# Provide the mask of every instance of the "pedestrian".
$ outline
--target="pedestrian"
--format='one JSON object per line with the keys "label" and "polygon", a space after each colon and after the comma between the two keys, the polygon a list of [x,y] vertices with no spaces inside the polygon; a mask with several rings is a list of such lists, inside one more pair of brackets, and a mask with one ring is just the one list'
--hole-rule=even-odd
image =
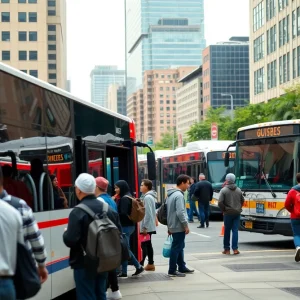
{"label": "pedestrian", "polygon": [[194,223],[193,216],[194,218],[194,213],[195,213],[199,221],[199,223],[201,219],[196,207],[196,201],[194,201],[192,196],[193,196],[195,191],[196,185],[196,180],[193,176],[192,178],[191,176],[190,183],[191,184],[188,190],[188,198],[190,209],[189,207],[188,216],[189,223]]}
{"label": "pedestrian", "polygon": [[144,266],[145,258],[148,256],[148,263],[145,268],[146,271],[155,271],[154,258],[154,253],[152,245],[152,235],[156,233],[156,207],[155,203],[157,202],[157,195],[156,191],[152,190],[152,183],[149,179],[145,179],[141,181],[140,191],[142,194],[141,199],[143,200],[145,208],[145,215],[144,219],[140,223],[140,232],[143,237],[149,236],[149,240],[145,241],[142,241],[141,245],[143,254],[143,257],[140,265]]}
{"label": "pedestrian", "polygon": [[0,201],[0,246],[1,244],[0,251],[0,300],[16,300],[16,292],[13,279],[15,273],[17,261],[17,243],[23,243],[24,241],[22,227],[22,220],[21,216],[16,209],[4,201]]}
{"label": "pedestrian", "polygon": [[196,228],[205,228],[205,224],[207,229],[209,226],[209,220],[210,208],[209,204],[213,197],[213,191],[212,184],[208,181],[206,179],[204,174],[200,172],[199,178],[199,182],[196,184],[195,189],[194,195],[198,200],[198,206],[200,218],[200,225]]}
{"label": "pedestrian", "polygon": [[240,215],[242,211],[242,207],[244,202],[244,198],[240,189],[236,186],[235,181],[236,176],[232,173],[228,173],[226,176],[226,185],[221,190],[219,196],[219,200],[218,204],[224,216],[224,237],[223,241],[224,245],[224,251],[221,253],[228,255],[230,254],[230,236],[232,230],[232,249],[234,255],[240,254],[238,247],[238,231],[240,220]]}
{"label": "pedestrian", "polygon": [[[115,202],[108,194],[109,181],[103,177],[99,177],[95,178],[96,186],[95,194],[98,200],[103,201],[105,201],[116,213],[117,211],[117,206]],[[107,299],[115,300],[123,298],[122,297],[122,295],[119,289],[118,283],[117,270],[113,270],[108,272],[107,289],[111,288],[110,289],[107,293]]]}
{"label": "pedestrian", "polygon": [[[190,177],[186,175],[179,175],[176,181],[176,188],[172,188],[167,191],[167,198],[166,202],[167,206],[167,221],[168,231],[169,235],[172,235],[173,241],[172,240],[171,252],[169,262],[169,266],[168,275],[171,277],[184,277],[188,274],[195,272],[187,268],[184,259],[185,237],[189,232],[188,221],[185,206],[184,196],[184,192],[188,189],[190,181]],[[178,272],[177,269],[177,264],[178,266]]]}
{"label": "pedestrian", "polygon": [[[107,272],[99,273],[93,273],[89,272],[84,263],[84,251],[86,251],[88,231],[90,223],[94,220],[83,210],[74,206],[69,216],[68,226],[63,235],[63,240],[66,246],[70,248],[70,256],[69,263],[74,272],[74,277],[76,288],[77,300],[106,300],[107,278]],[[98,201],[95,195],[96,184],[95,179],[91,174],[83,173],[78,176],[75,182],[75,191],[77,199],[82,203],[89,207],[95,214],[99,215],[103,215],[103,201]],[[121,233],[121,227],[118,214],[109,207],[107,214],[108,218],[116,225]]]}
{"label": "pedestrian", "polygon": [[300,261],[300,173],[297,173],[296,176],[297,185],[294,186],[289,192],[286,198],[285,203],[285,208],[290,212],[291,224],[293,232],[294,238],[294,242],[296,250],[295,255],[295,261],[298,262]]}
{"label": "pedestrian", "polygon": [[[122,227],[123,234],[126,239],[128,248],[129,250],[130,258],[132,262],[136,269],[136,272],[131,276],[136,276],[144,272],[144,268],[138,261],[130,249],[130,239],[131,235],[135,232],[135,223],[130,220],[129,216],[131,212],[132,206],[132,200],[129,198],[132,197],[128,183],[124,180],[120,180],[115,183],[115,188],[117,203],[118,212],[120,217],[120,220]],[[117,277],[127,278],[128,261],[124,261],[122,264],[122,272]]]}

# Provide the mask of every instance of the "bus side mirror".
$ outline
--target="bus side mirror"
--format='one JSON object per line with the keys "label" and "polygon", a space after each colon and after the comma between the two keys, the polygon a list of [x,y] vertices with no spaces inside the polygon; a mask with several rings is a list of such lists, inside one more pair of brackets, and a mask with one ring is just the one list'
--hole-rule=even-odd
{"label": "bus side mirror", "polygon": [[148,179],[151,180],[156,180],[156,167],[155,154],[152,152],[148,152],[147,155],[147,161],[148,175]]}
{"label": "bus side mirror", "polygon": [[228,167],[229,165],[229,152],[226,152],[225,154],[224,163],[225,167]]}

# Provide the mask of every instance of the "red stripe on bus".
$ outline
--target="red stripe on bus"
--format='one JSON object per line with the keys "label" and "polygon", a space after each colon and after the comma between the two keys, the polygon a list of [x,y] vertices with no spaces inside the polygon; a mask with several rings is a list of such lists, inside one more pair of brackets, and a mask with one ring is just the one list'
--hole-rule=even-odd
{"label": "red stripe on bus", "polygon": [[68,218],[62,218],[64,219],[59,219],[46,221],[40,222],[38,223],[39,229],[51,228],[52,227],[59,226],[63,225],[68,224]]}

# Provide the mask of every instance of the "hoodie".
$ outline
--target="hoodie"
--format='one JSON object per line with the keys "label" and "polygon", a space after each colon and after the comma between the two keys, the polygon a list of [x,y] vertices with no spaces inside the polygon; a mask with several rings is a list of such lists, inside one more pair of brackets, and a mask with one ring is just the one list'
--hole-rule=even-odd
{"label": "hoodie", "polygon": [[299,218],[294,212],[294,204],[296,199],[296,195],[300,192],[300,184],[299,184],[295,186],[288,192],[285,202],[285,208],[289,211],[291,215],[290,214],[291,219],[299,219]]}
{"label": "hoodie", "polygon": [[186,211],[185,206],[184,194],[180,189],[174,188],[172,188],[167,191],[167,198],[166,202],[167,206],[167,216],[168,230],[172,233],[183,232],[188,225],[188,223]]}
{"label": "hoodie", "polygon": [[140,232],[142,232],[144,228],[145,229],[147,230],[147,233],[156,233],[156,209],[157,195],[156,191],[153,190],[149,191],[145,194],[140,197],[143,201],[145,208],[145,215],[144,219],[140,222]]}
{"label": "hoodie", "polygon": [[117,203],[117,207],[120,218],[120,220],[122,227],[134,226],[136,224],[130,220],[128,216],[131,214],[132,206],[132,200],[126,196],[132,197],[131,192],[130,194],[130,189],[127,182],[123,180],[120,180],[115,183],[116,186],[120,188],[120,198],[118,202]]}
{"label": "hoodie", "polygon": [[242,207],[244,202],[244,198],[242,194],[242,191],[233,183],[228,183],[221,189],[219,197],[218,205],[223,213],[225,214],[223,215],[233,215],[240,214],[242,211]]}

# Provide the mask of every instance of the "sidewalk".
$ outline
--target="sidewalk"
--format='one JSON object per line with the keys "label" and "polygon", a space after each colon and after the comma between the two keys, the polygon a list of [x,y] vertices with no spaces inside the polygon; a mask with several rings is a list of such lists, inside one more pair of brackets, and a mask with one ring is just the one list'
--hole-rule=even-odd
{"label": "sidewalk", "polygon": [[[168,260],[160,256],[155,256],[156,272],[145,272],[138,278],[121,279],[119,283],[124,300],[167,300],[218,299],[222,300],[227,299],[241,300],[248,299],[261,300],[270,299],[274,300],[291,299],[300,299],[300,264],[295,263],[294,258],[294,251],[284,250],[269,250],[265,251],[246,251],[237,256],[232,255],[226,256],[219,253],[210,253],[186,255],[185,259],[189,268],[195,269],[195,273],[182,278],[170,278],[167,276],[168,266]],[[133,268],[129,266],[130,270],[129,274],[133,273]]]}

